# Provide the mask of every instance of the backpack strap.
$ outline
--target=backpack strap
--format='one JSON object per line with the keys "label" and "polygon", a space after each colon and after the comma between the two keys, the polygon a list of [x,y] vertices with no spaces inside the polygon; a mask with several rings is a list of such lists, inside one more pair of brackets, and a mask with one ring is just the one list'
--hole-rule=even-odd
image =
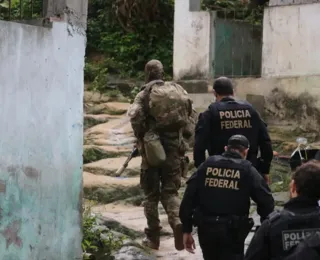
{"label": "backpack strap", "polygon": [[155,81],[150,81],[150,82],[143,86],[145,94],[144,101],[144,110],[147,115],[149,114],[149,108],[150,94],[152,89],[155,84],[164,85],[164,81],[162,80],[153,80]]}
{"label": "backpack strap", "polygon": [[149,129],[149,124],[148,119],[150,118],[149,111],[150,94],[153,87],[153,86],[157,84],[162,86],[163,84],[164,86],[164,81],[162,80],[153,80],[146,84],[141,88],[143,88],[145,93],[144,98],[143,106],[144,110],[145,113],[147,118],[146,123],[146,124]]}

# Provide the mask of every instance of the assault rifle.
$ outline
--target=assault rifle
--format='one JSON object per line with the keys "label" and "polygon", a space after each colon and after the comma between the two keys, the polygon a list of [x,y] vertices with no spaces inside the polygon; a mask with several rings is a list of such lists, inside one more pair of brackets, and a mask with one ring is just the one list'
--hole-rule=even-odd
{"label": "assault rifle", "polygon": [[138,156],[139,154],[139,152],[136,146],[135,145],[128,157],[123,165],[117,170],[116,175],[117,177],[121,176],[121,175],[126,168],[127,168],[128,164],[133,158]]}

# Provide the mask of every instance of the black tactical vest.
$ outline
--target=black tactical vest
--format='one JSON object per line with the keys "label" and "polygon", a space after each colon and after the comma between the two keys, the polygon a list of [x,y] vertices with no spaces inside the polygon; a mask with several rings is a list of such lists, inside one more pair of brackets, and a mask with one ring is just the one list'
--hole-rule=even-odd
{"label": "black tactical vest", "polygon": [[223,216],[232,215],[243,216],[248,214],[250,203],[251,178],[249,170],[250,172],[251,163],[245,160],[217,155],[219,156],[213,156],[209,158],[200,170],[201,172],[197,182],[199,192],[197,197],[199,208],[198,210],[204,215],[209,216]]}
{"label": "black tactical vest", "polygon": [[318,209],[313,212],[302,214],[294,213],[290,211],[286,210],[280,212],[275,212],[270,215],[269,220],[271,224],[270,233],[268,236],[269,240],[268,243],[270,246],[270,255],[272,260],[278,260],[282,259],[290,254],[293,247],[294,247],[307,237],[312,235],[316,233],[320,233],[320,210]]}
{"label": "black tactical vest", "polygon": [[294,247],[289,256],[282,260],[296,260],[300,259],[307,260],[319,260],[320,258],[320,234],[318,233],[317,233],[307,238],[303,241],[299,243],[300,244],[295,247]]}
{"label": "black tactical vest", "polygon": [[209,151],[213,155],[222,153],[226,144],[228,140],[232,135],[239,134],[244,135],[248,139],[250,143],[250,147],[247,159],[253,162],[255,159],[258,150],[257,139],[258,141],[259,127],[258,125],[260,122],[257,117],[257,114],[249,103],[242,101],[236,101],[232,99],[227,99],[222,101],[214,103],[209,106],[210,110],[213,114],[214,119],[212,127],[213,133],[211,145]]}

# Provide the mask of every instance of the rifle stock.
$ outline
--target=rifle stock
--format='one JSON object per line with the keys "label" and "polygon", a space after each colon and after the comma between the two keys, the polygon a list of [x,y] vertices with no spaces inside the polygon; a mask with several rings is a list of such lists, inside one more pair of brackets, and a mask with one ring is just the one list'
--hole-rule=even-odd
{"label": "rifle stock", "polygon": [[133,158],[137,156],[138,156],[139,152],[137,148],[135,146],[124,163],[116,172],[116,176],[119,177],[127,167],[129,163],[132,159]]}

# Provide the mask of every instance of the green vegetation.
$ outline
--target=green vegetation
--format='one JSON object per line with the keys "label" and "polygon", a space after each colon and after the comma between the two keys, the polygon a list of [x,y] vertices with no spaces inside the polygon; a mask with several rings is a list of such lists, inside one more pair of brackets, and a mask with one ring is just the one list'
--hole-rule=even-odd
{"label": "green vegetation", "polygon": [[[7,20],[20,20],[35,19],[40,17],[42,12],[42,0],[24,1],[17,0],[5,1],[7,0],[2,1],[0,0],[0,19]],[[9,2],[11,2],[10,6],[9,7]]]}
{"label": "green vegetation", "polygon": [[271,166],[270,172],[271,176],[271,183],[270,187],[272,191],[273,192],[289,191],[289,184],[291,180],[291,170],[289,166],[284,163],[280,164],[282,163],[273,162]]}
{"label": "green vegetation", "polygon": [[121,248],[123,241],[124,237],[118,237],[113,234],[112,231],[107,228],[99,228],[97,224],[97,218],[91,214],[91,208],[93,205],[83,208],[83,232],[82,249],[84,253],[83,260],[96,259],[113,260],[112,253],[113,253]]}
{"label": "green vegetation", "polygon": [[[166,78],[169,79],[172,75],[173,39],[173,28],[174,0],[135,0],[131,1],[127,0],[122,1],[106,0],[89,0],[87,38],[88,36],[87,57],[85,71],[85,79],[90,85],[90,89],[98,90],[103,92],[107,91],[107,83],[108,75],[115,75],[125,78],[133,78],[142,80],[145,62],[151,59],[157,59],[161,60],[165,68]],[[219,10],[218,16],[223,18],[244,20],[256,25],[261,24],[262,18],[262,8],[258,8],[252,9],[247,2],[236,0],[235,1],[229,0],[216,1],[212,0],[202,0],[202,8],[206,10]],[[132,92],[137,92],[137,88]]]}
{"label": "green vegetation", "polygon": [[83,152],[83,163],[85,164],[93,162],[104,159],[118,157],[123,154],[120,153],[112,152],[109,153],[98,147],[87,147],[89,148],[85,148]]}
{"label": "green vegetation", "polygon": [[[100,203],[105,204],[111,203],[117,201],[124,200],[128,203],[139,206],[141,203],[142,197],[142,193],[141,189],[139,185],[135,186],[129,187],[111,187],[113,186],[107,187],[94,187],[92,188],[84,187],[84,195],[86,199],[97,201]],[[131,198],[131,200],[127,200],[129,199]]]}
{"label": "green vegetation", "polygon": [[[174,3],[172,0],[153,1],[141,3],[143,1],[123,1],[119,5],[117,1],[109,0],[93,0],[89,2],[88,21],[88,29],[87,34],[88,38],[87,53],[88,61],[91,64],[86,66],[86,79],[91,80],[106,72],[126,77],[133,77],[142,79],[145,61],[151,59],[158,59],[162,61],[166,69],[168,75],[172,74],[173,23]],[[151,4],[150,3],[156,4],[148,10],[143,10]]]}
{"label": "green vegetation", "polygon": [[[98,90],[102,92],[108,92],[109,90],[107,85],[108,75],[115,75],[125,78],[143,79],[144,66],[146,61],[152,59],[157,59],[161,60],[165,68],[166,78],[170,79],[172,75],[173,37],[174,0],[90,0],[88,10],[87,47],[85,73],[85,79],[89,86],[89,90]],[[218,17],[222,18],[243,20],[251,22],[253,24],[261,24],[262,18],[262,8],[258,8],[252,9],[248,1],[242,0],[202,0],[202,10],[218,10]],[[42,0],[25,1],[15,0],[11,0],[11,14],[9,18],[9,1],[0,0],[0,19],[32,19],[41,17],[42,9]]]}

